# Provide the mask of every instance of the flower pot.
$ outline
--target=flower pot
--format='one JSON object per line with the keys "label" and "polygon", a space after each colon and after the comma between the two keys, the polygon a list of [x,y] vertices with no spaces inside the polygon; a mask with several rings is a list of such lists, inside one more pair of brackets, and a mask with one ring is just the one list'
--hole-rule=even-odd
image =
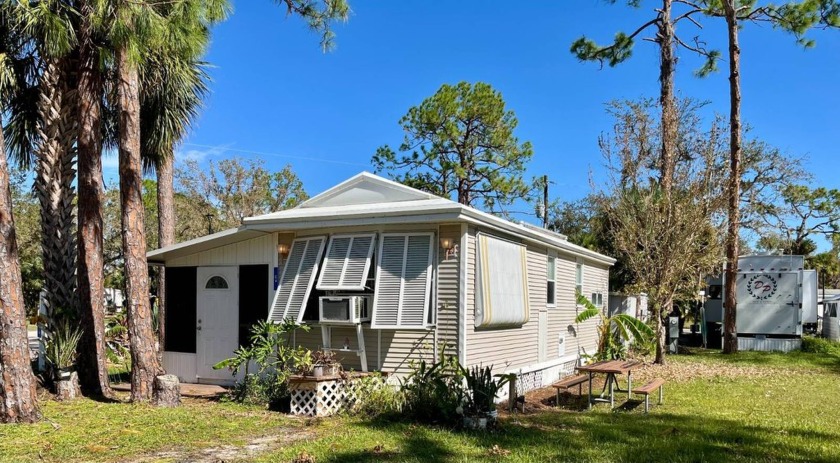
{"label": "flower pot", "polygon": [[67,367],[59,369],[58,369],[56,374],[57,376],[57,380],[60,381],[65,381],[70,379],[74,371],[74,367]]}
{"label": "flower pot", "polygon": [[314,365],[313,368],[313,376],[317,378],[327,376],[335,376],[337,373],[337,365]]}
{"label": "flower pot", "polygon": [[467,429],[479,430],[483,430],[487,429],[488,419],[486,416],[464,416],[464,427]]}

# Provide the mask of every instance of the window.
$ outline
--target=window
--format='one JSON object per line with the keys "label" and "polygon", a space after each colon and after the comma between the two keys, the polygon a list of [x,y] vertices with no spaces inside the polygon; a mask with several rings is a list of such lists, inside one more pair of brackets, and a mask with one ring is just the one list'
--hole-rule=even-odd
{"label": "window", "polygon": [[597,307],[602,307],[603,305],[603,294],[599,292],[595,292],[597,293],[592,293],[591,298],[591,303]]}
{"label": "window", "polygon": [[316,288],[320,290],[353,290],[360,291],[365,289],[367,276],[369,271],[375,242],[375,234],[367,234],[363,235],[335,235],[331,237]]}
{"label": "window", "polygon": [[219,276],[213,276],[206,282],[205,289],[229,289],[228,283],[223,277]]}
{"label": "window", "polygon": [[527,275],[527,250],[523,245],[484,234],[478,234],[477,240],[476,302],[475,309],[475,327],[501,327],[520,326],[528,322],[530,314]]}
{"label": "window", "polygon": [[583,263],[577,263],[576,266],[575,282],[576,294],[583,294]]}
{"label": "window", "polygon": [[300,324],[302,320],[305,306],[310,294],[323,252],[326,240],[324,236],[294,239],[280,279],[280,285],[276,293],[269,316],[269,320],[279,322],[287,318],[291,318]]}
{"label": "window", "polygon": [[425,329],[427,325],[431,295],[433,244],[434,233],[390,233],[381,235],[379,242],[377,256],[378,261],[374,297],[371,327],[375,329]]}
{"label": "window", "polygon": [[554,305],[556,297],[556,258],[552,256],[547,256],[547,292],[546,303],[549,305]]}

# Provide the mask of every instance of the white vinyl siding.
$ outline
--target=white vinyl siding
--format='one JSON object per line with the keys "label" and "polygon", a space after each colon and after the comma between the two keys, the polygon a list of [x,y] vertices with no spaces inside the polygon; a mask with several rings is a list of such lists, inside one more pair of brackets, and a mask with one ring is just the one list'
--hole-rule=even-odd
{"label": "white vinyl siding", "polygon": [[360,291],[365,289],[366,280],[370,267],[375,241],[375,234],[366,234],[364,235],[333,235],[330,239],[321,273],[316,287],[320,290],[353,290]]}
{"label": "white vinyl siding", "polygon": [[305,305],[309,297],[324,249],[326,239],[323,235],[315,237],[300,238],[293,241],[291,248],[280,279],[280,285],[269,315],[269,320],[279,322],[287,318],[291,318],[299,323],[302,321]]}
{"label": "white vinyl siding", "polygon": [[485,234],[479,234],[477,255],[478,261],[476,292],[476,304],[475,327],[485,327],[520,326],[528,322],[530,313],[526,246]]}
{"label": "white vinyl siding", "polygon": [[425,329],[427,325],[431,292],[433,245],[434,233],[395,233],[382,235],[380,239],[372,321],[371,327],[375,329]]}

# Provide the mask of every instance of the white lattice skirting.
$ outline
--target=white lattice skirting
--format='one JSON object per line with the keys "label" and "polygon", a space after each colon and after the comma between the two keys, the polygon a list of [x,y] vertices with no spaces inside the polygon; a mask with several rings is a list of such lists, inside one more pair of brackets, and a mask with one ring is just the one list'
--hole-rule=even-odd
{"label": "white lattice skirting", "polygon": [[[517,394],[523,394],[526,392],[548,386],[562,378],[573,374],[577,363],[577,357],[568,357],[557,363],[548,365],[542,368],[538,367],[531,369],[512,370],[507,373],[517,373],[517,382],[516,386]],[[508,391],[507,388],[503,388],[502,395],[497,400],[506,400]]]}
{"label": "white lattice skirting", "polygon": [[290,382],[291,402],[291,414],[306,416],[330,416],[336,414],[346,407],[352,406],[357,400],[356,390],[353,386],[353,379],[346,380],[339,378],[324,380],[311,379],[295,379]]}

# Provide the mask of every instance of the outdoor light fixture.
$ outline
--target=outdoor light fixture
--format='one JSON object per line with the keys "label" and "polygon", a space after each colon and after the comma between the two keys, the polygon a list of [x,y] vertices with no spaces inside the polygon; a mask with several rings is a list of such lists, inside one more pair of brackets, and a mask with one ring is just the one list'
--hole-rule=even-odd
{"label": "outdoor light fixture", "polygon": [[289,245],[284,243],[281,243],[277,245],[277,250],[278,254],[282,256],[284,259],[289,256],[288,255],[290,251]]}
{"label": "outdoor light fixture", "polygon": [[445,258],[450,259],[448,258],[458,257],[458,245],[454,244],[454,240],[450,238],[441,238],[440,242],[441,248],[445,250]]}

